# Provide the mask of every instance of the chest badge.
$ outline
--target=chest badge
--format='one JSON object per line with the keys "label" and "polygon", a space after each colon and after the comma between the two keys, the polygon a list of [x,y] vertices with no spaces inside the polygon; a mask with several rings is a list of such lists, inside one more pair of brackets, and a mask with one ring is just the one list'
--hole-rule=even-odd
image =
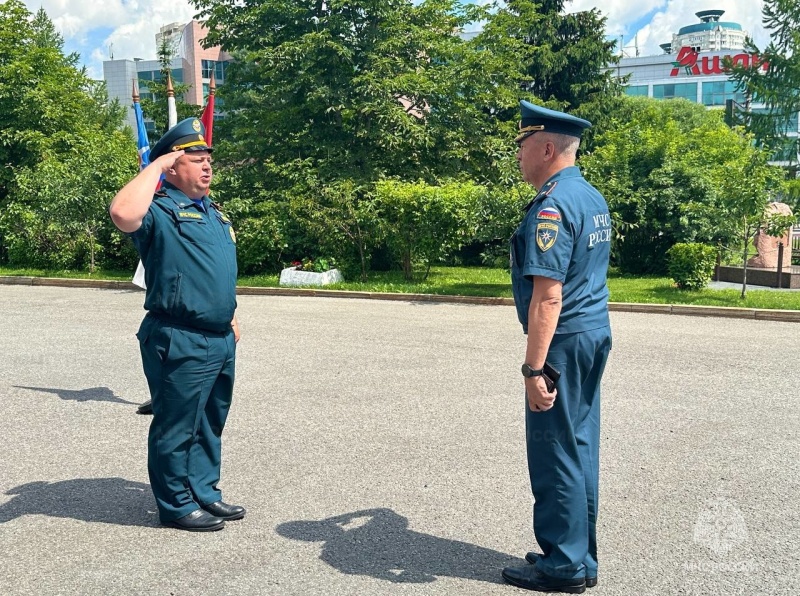
{"label": "chest badge", "polygon": [[179,221],[196,220],[202,220],[203,218],[201,214],[196,212],[182,211],[176,212],[176,216]]}
{"label": "chest badge", "polygon": [[555,244],[558,233],[558,227],[555,223],[543,222],[537,225],[536,232],[536,242],[541,251],[545,252],[551,248]]}
{"label": "chest badge", "polygon": [[232,227],[233,226],[229,227],[229,231],[231,238],[234,243],[236,243],[236,238],[235,233]]}

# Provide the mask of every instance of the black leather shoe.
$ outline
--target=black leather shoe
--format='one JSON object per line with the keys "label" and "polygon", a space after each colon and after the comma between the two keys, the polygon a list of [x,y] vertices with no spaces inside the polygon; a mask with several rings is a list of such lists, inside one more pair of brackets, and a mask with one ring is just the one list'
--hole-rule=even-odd
{"label": "black leather shoe", "polygon": [[218,517],[212,515],[202,509],[198,509],[180,518],[162,523],[163,525],[189,531],[201,532],[210,531],[215,531],[223,529],[225,525],[225,521]]}
{"label": "black leather shoe", "polygon": [[244,517],[246,513],[246,509],[240,506],[227,504],[222,501],[217,501],[217,502],[207,505],[202,506],[207,512],[218,518],[228,521],[238,520]]}
{"label": "black leather shoe", "polygon": [[502,572],[502,577],[509,583],[521,588],[540,592],[561,592],[575,594],[580,594],[585,592],[586,588],[586,583],[583,578],[577,579],[565,579],[552,577],[540,572],[533,564],[521,567],[507,567]]}
{"label": "black leather shoe", "polygon": [[[541,555],[539,553],[531,551],[525,555],[525,560],[531,564],[535,564],[537,560]],[[589,588],[595,587],[597,584],[597,576],[589,577],[588,575],[586,578],[586,587]]]}
{"label": "black leather shoe", "polygon": [[152,402],[153,401],[149,400],[144,403],[137,408],[137,413],[144,415],[153,415]]}

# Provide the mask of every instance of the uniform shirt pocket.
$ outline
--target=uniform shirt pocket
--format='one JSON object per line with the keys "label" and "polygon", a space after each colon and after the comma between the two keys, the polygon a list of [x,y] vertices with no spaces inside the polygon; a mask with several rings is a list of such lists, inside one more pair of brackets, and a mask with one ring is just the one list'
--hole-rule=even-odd
{"label": "uniform shirt pocket", "polygon": [[202,219],[179,219],[177,224],[179,233],[182,239],[195,244],[213,244],[214,240],[213,229]]}

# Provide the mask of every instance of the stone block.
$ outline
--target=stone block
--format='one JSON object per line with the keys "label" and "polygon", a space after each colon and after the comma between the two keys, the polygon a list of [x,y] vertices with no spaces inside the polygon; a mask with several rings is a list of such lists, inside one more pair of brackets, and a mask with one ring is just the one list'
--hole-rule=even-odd
{"label": "stone block", "polygon": [[336,283],[343,282],[344,278],[338,269],[332,269],[321,273],[305,271],[299,271],[294,267],[282,269],[280,277],[279,285],[284,286],[322,286]]}

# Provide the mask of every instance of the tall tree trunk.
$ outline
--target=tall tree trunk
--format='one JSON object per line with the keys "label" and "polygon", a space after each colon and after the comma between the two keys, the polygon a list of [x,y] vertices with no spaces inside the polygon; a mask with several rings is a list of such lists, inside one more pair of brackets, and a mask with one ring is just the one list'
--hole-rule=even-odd
{"label": "tall tree trunk", "polygon": [[745,221],[745,226],[743,258],[743,277],[741,297],[742,300],[745,300],[746,296],[747,273],[748,249],[750,234],[750,230]]}
{"label": "tall tree trunk", "polygon": [[95,268],[95,255],[94,236],[91,229],[87,229],[88,236],[90,244],[90,273],[94,274]]}

